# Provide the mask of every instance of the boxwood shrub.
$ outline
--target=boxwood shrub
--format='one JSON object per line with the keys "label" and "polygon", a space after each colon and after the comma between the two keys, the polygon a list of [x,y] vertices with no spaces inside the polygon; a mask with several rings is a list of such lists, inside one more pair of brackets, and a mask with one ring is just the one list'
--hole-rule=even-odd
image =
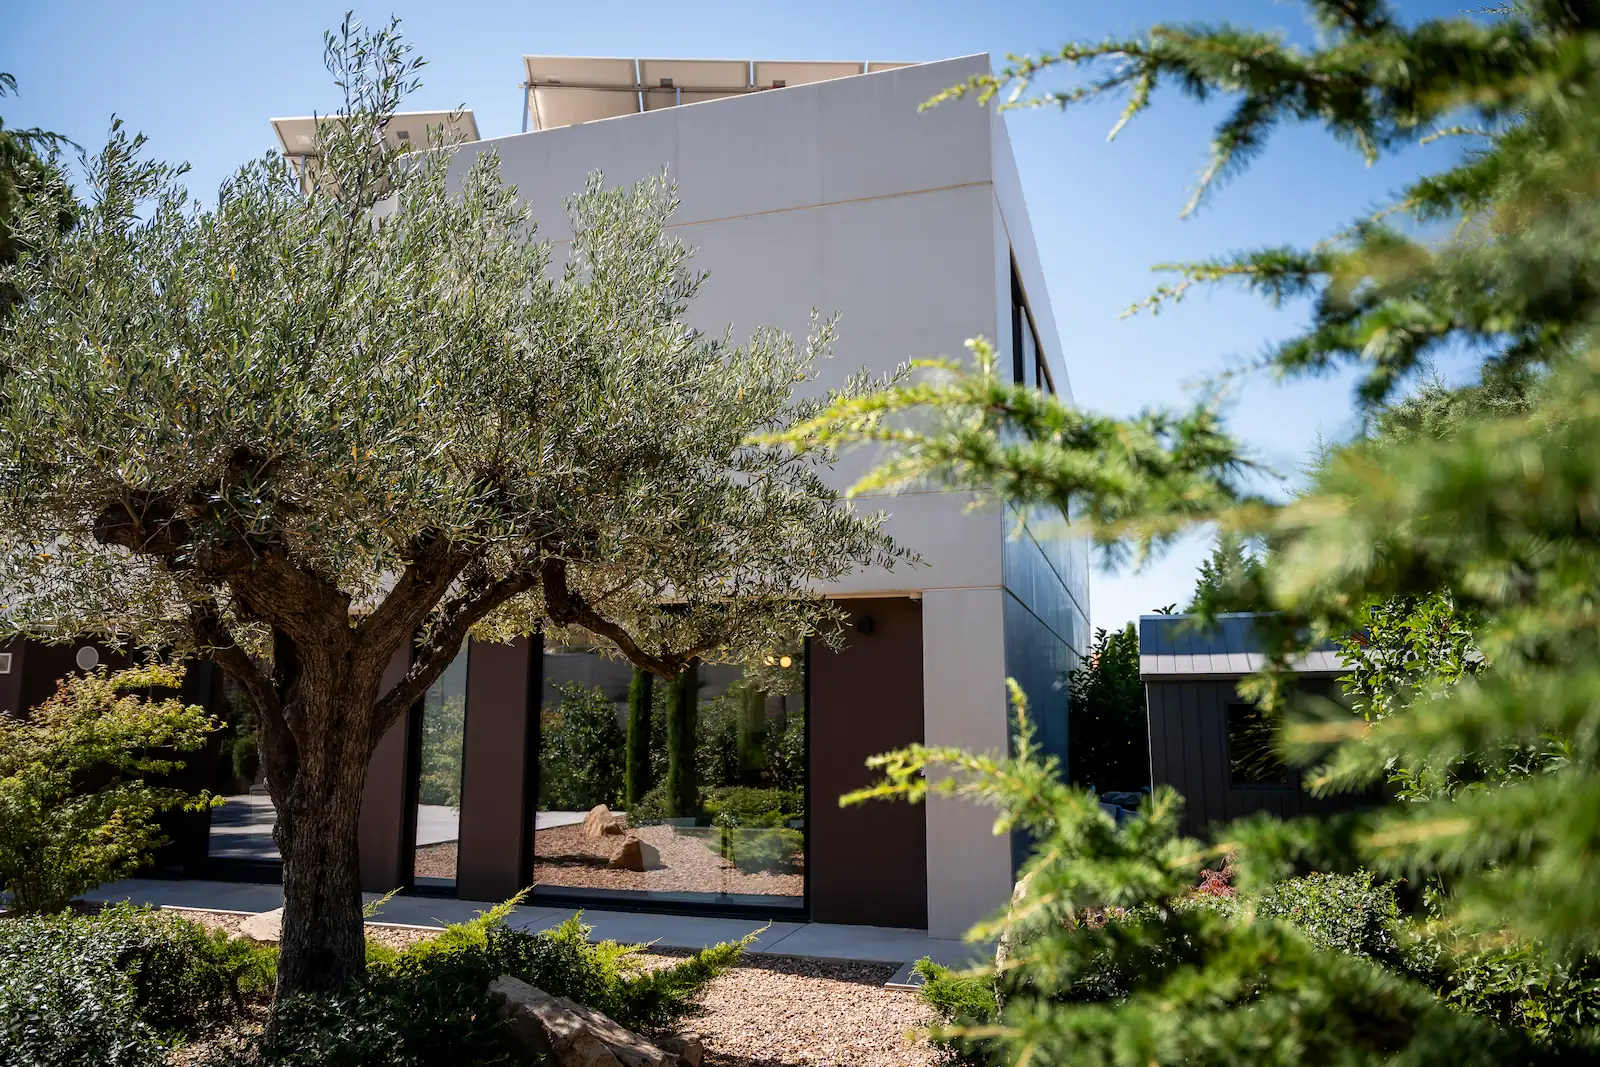
{"label": "boxwood shrub", "polygon": [[11,918],[0,923],[0,1067],[63,1067],[89,1064],[130,1067],[163,1062],[165,1046],[235,1015],[245,999],[271,987],[273,954],[246,941],[208,930],[173,914],[123,905],[91,916],[66,912],[53,916]]}

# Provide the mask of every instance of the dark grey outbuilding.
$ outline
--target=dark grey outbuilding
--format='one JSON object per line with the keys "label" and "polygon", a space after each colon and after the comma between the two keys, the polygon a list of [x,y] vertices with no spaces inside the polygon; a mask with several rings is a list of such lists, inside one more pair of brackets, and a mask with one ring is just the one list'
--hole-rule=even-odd
{"label": "dark grey outbuilding", "polygon": [[[1199,833],[1212,826],[1262,810],[1284,817],[1335,812],[1371,803],[1369,795],[1314,798],[1299,785],[1299,773],[1273,758],[1261,741],[1262,723],[1259,710],[1239,692],[1239,682],[1266,664],[1254,614],[1221,615],[1214,625],[1203,628],[1195,617],[1186,615],[1146,615],[1139,620],[1140,668],[1148,713],[1152,784],[1170,784],[1185,797],[1184,832]],[[1337,691],[1335,679],[1346,670],[1331,645],[1308,653],[1293,665],[1298,685],[1306,691],[1330,696]]]}

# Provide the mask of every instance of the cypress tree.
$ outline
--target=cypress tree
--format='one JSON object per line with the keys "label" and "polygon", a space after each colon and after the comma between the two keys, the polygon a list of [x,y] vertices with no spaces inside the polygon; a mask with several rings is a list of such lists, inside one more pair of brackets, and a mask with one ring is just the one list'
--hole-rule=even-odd
{"label": "cypress tree", "polygon": [[737,747],[739,767],[739,782],[744,785],[755,785],[759,779],[763,761],[763,744],[765,733],[765,695],[757,686],[747,683],[741,697],[737,722]]}
{"label": "cypress tree", "polygon": [[667,707],[667,795],[669,816],[676,818],[692,816],[699,810],[698,785],[696,780],[694,762],[699,680],[697,662],[693,662],[671,682]]}
{"label": "cypress tree", "polygon": [[630,809],[641,801],[652,785],[650,770],[650,732],[653,690],[653,675],[643,669],[635,668],[629,690],[625,758],[625,800]]}

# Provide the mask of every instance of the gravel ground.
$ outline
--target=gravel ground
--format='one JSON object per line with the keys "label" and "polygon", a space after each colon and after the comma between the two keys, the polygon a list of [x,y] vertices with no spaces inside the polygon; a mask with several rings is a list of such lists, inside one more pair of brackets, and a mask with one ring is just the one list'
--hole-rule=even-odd
{"label": "gravel ground", "polygon": [[[402,950],[416,943],[436,936],[437,930],[368,922],[364,925],[366,938],[396,950]],[[221,929],[233,936],[239,936],[242,922],[247,915],[219,912],[178,910],[183,917],[212,929]]]}
{"label": "gravel ground", "polygon": [[415,848],[414,873],[415,877],[426,877],[455,879],[457,871],[458,843],[454,841],[432,844]]}
{"label": "gravel ground", "polygon": [[662,892],[690,892],[790,896],[803,896],[804,873],[742,872],[699,839],[666,825],[645,826],[631,831],[660,851],[661,867],[643,872],[608,869],[606,865],[619,837],[588,838],[579,824],[536,831],[534,880],[538,885],[547,886]]}
{"label": "gravel ground", "polygon": [[[684,1025],[702,1035],[707,1051],[705,1067],[927,1067],[937,1061],[925,1040],[908,1038],[911,1031],[932,1021],[932,1013],[913,992],[883,988],[896,969],[893,965],[750,955],[743,963],[713,981],[704,995],[702,1012]],[[667,958],[650,956],[648,962],[669,962]]]}

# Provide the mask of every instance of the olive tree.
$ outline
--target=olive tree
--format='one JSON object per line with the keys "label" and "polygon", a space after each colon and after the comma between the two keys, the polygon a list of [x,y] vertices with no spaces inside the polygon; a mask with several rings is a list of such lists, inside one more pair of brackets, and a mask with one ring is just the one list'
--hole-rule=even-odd
{"label": "olive tree", "polygon": [[[826,449],[791,451],[745,443],[815,412],[791,394],[829,344],[829,322],[802,343],[765,328],[742,344],[688,327],[684,316],[702,278],[668,225],[675,199],[663,179],[606,189],[597,175],[567,203],[572,236],[558,260],[487,152],[452,186],[447,143],[408,153],[384,145],[385,127],[420,70],[392,24],[374,33],[348,22],[326,40],[326,58],[345,103],[321,124],[314,177],[306,193],[275,156],[246,165],[222,186],[215,206],[197,205],[177,184],[183,170],[152,161],[119,125],[86,169],[90,194],[77,227],[64,235],[35,211],[19,219],[35,249],[1,276],[24,294],[0,338],[8,363],[0,387],[0,578],[13,631],[47,637],[90,632],[204,656],[237,680],[255,715],[284,867],[285,916],[278,992],[340,989],[363,968],[356,825],[368,760],[383,733],[423,696],[470,635],[501,639],[545,626],[586,632],[664,680],[705,656],[749,657],[798,631],[828,631],[835,615],[811,590],[861,565],[891,565],[901,556],[875,517],[857,516],[823,480]],[[410,647],[404,677],[385,689],[385,668]]]}

